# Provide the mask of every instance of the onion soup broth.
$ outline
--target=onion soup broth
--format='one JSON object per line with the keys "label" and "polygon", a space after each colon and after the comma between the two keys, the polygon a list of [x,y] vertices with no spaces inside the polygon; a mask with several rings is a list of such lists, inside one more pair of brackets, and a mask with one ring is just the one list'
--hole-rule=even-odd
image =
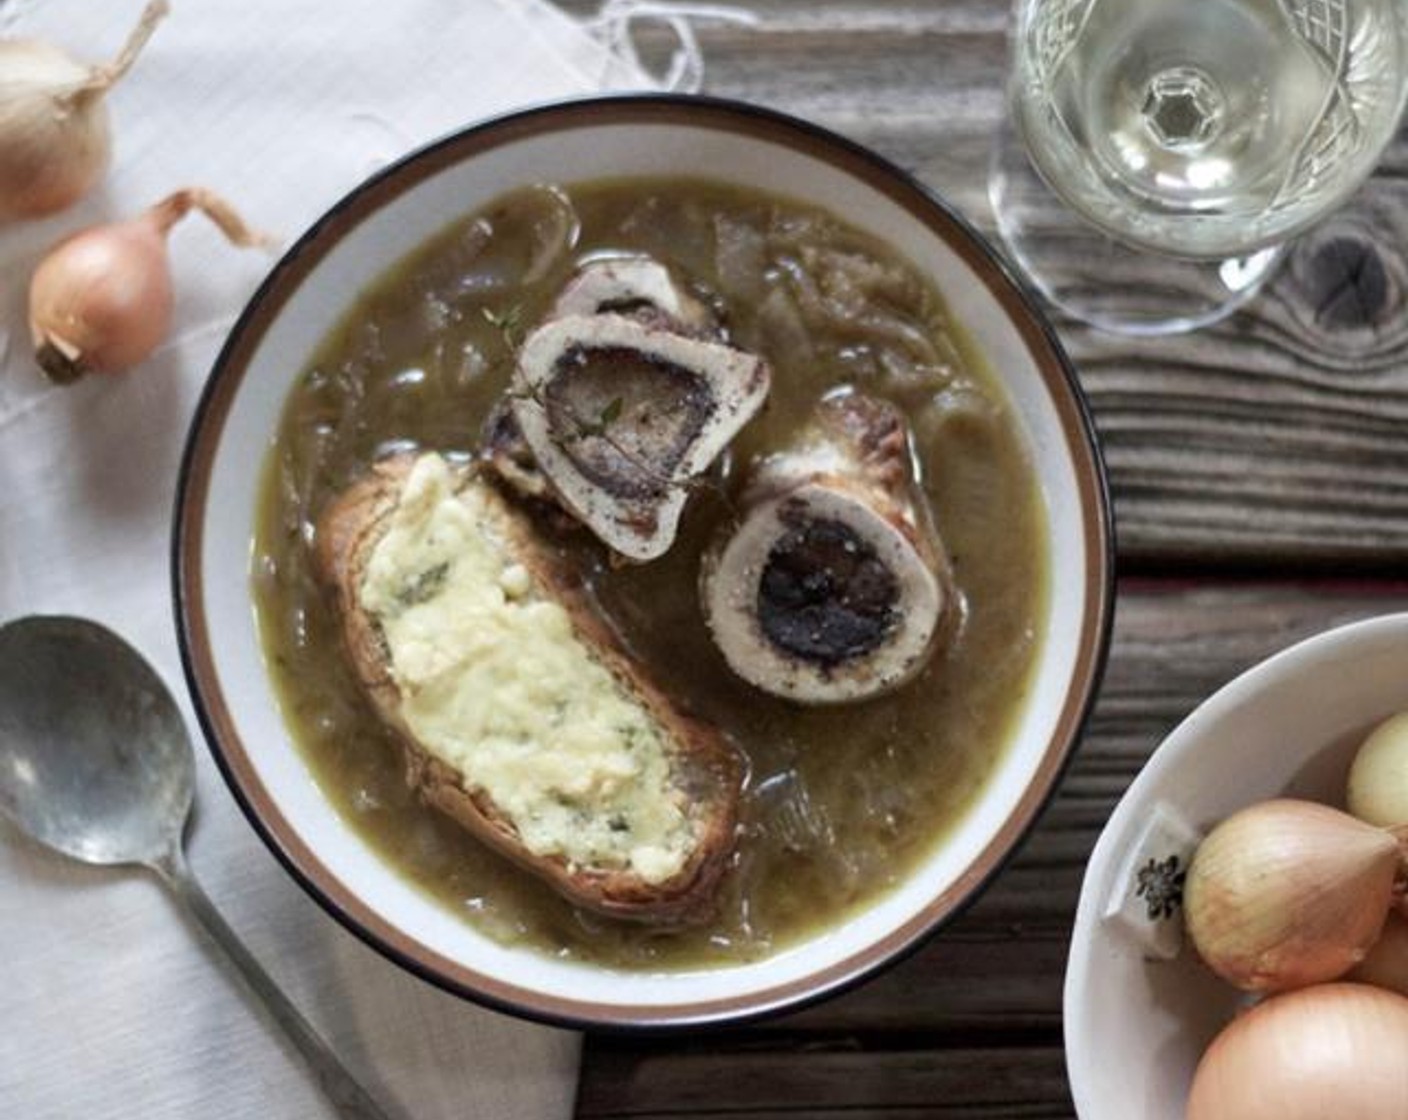
{"label": "onion soup broth", "polygon": [[[382,857],[490,936],[558,955],[625,966],[668,967],[756,959],[838,921],[899,883],[961,818],[995,768],[1026,698],[1048,592],[1045,515],[1032,469],[1005,396],[931,286],[898,253],[822,211],[768,195],[699,181],[637,179],[523,189],[454,224],[366,287],[293,385],[268,460],[255,541],[254,592],[267,658],[288,724],[327,798]],[[316,518],[330,499],[385,453],[423,447],[467,460],[508,383],[516,348],[582,261],[609,254],[647,254],[665,265],[715,312],[733,344],[763,356],[773,368],[771,396],[686,508],[677,540],[664,558],[642,565],[613,564],[590,533],[544,530],[578,570],[606,617],[663,688],[736,740],[748,762],[740,844],[713,924],[670,932],[585,915],[415,800],[403,781],[400,753],[354,682],[331,603],[312,573],[311,548]],[[708,634],[699,601],[699,565],[751,462],[788,443],[822,396],[853,388],[899,405],[911,425],[914,465],[949,553],[964,612],[953,638],[915,680],[887,697],[812,709],[767,696],[733,676]]]}

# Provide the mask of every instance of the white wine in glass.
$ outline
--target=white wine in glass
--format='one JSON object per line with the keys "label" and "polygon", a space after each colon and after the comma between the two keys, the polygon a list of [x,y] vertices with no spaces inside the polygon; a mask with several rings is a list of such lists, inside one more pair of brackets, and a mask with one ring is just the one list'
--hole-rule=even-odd
{"label": "white wine in glass", "polygon": [[[1036,283],[1061,304],[1081,297],[1097,305],[1093,314],[1072,313],[1101,324],[1101,299],[1091,282],[1043,276],[1044,259],[1073,248],[1050,240],[1036,192],[1042,182],[1068,207],[1121,245],[1199,263],[1168,267],[1169,282],[1139,307],[1140,292],[1127,290],[1102,302],[1107,318],[1127,310],[1134,329],[1147,333],[1202,325],[1244,300],[1275,261],[1275,247],[1335,210],[1367,178],[1395,132],[1408,88],[1408,0],[1025,0],[1018,6],[1010,90],[1014,132],[1008,139],[1039,171],[1040,183],[1018,183],[1017,152],[1002,153],[995,169],[993,196],[1003,234]],[[1185,306],[1175,289],[1186,283],[1193,303]]]}

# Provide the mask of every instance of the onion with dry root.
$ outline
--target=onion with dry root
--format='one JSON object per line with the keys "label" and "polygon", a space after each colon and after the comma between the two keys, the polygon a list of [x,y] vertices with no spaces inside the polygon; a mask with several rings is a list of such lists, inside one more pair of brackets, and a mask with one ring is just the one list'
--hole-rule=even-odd
{"label": "onion with dry root", "polygon": [[1184,896],[1186,927],[1199,954],[1214,972],[1241,989],[1257,992],[1275,992],[1335,979],[1360,962],[1380,935],[1391,906],[1400,901],[1407,873],[1403,842],[1391,831],[1373,827],[1343,812],[1312,802],[1283,799],[1265,802],[1240,811],[1218,825],[1199,846],[1189,867]]}
{"label": "onion with dry root", "polygon": [[130,67],[162,17],[169,11],[166,0],[151,0],[117,59],[104,66],[82,64],[57,47],[37,40],[0,40],[0,222],[44,216],[64,209],[82,198],[100,179],[110,160],[112,141],[105,95]]}
{"label": "onion with dry root", "polygon": [[174,300],[167,250],[167,234],[194,207],[207,215],[233,244],[245,247],[268,244],[268,239],[250,229],[228,203],[203,188],[186,188],[172,194],[133,219],[91,227],[57,244],[42,261],[31,279],[29,295],[29,321],[37,362],[50,378],[63,384],[90,372],[118,372],[145,360],[165,336],[170,325]]}
{"label": "onion with dry root", "polygon": [[1408,1116],[1408,998],[1360,984],[1335,983],[1315,986],[1269,998],[1233,1021],[1212,1043],[1197,1066],[1187,1105],[1186,1120],[1403,1120]]}

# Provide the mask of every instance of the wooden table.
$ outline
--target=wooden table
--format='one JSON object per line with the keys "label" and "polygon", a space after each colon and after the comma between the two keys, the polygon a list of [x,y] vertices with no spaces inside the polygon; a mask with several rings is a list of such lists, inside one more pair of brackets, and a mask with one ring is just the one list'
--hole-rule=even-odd
{"label": "wooden table", "polygon": [[[651,1039],[588,1036],[577,1110],[580,1117],[890,1119],[1072,1117],[1061,1046],[1061,984],[1081,874],[1097,834],[1125,788],[1164,735],[1208,693],[1271,651],[1336,623],[1408,607],[1408,187],[1408,137],[1404,134],[1354,208],[1300,241],[1271,287],[1231,321],[1192,337],[1138,342],[1106,336],[1057,320],[1094,411],[1112,483],[1119,537],[1119,596],[1114,641],[1101,697],[1062,790],[1022,849],[977,904],[914,956],[857,990],[804,1012],[750,1027]],[[877,149],[939,191],[982,228],[993,229],[984,182],[991,141],[1002,114],[1007,0],[748,0],[760,26],[699,25],[710,93],[746,99],[806,117]],[[646,58],[661,58],[664,37],[642,34]],[[575,15],[594,13],[597,0],[558,0]]]}

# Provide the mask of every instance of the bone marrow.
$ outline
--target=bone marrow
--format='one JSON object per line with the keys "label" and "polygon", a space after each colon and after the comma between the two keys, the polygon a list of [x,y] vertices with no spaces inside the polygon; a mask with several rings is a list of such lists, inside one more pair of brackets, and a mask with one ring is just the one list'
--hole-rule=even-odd
{"label": "bone marrow", "polygon": [[586,480],[603,493],[619,499],[663,499],[684,456],[717,411],[718,403],[699,372],[652,352],[624,346],[579,344],[570,345],[558,356],[543,394],[548,438]]}
{"label": "bone marrow", "polygon": [[757,601],[759,627],[767,641],[797,658],[823,665],[837,665],[868,654],[886,641],[900,622],[898,581],[874,548],[851,524],[836,518],[809,518],[805,502],[780,506],[777,516],[786,528],[768,553],[759,583]]}
{"label": "bone marrow", "polygon": [[758,356],[620,314],[608,312],[553,318],[533,332],[522,346],[512,385],[511,408],[514,421],[538,468],[562,505],[619,555],[638,562],[658,558],[671,546],[691,486],[763,405],[769,388],[769,368]]}
{"label": "bone marrow", "polygon": [[823,401],[798,445],[763,462],[745,489],[741,522],[719,540],[706,561],[701,583],[704,610],[711,631],[731,670],[760,689],[800,703],[821,704],[860,700],[898,688],[922,671],[940,642],[956,601],[946,554],[908,463],[908,431],[900,413],[884,402],[851,393]]}

